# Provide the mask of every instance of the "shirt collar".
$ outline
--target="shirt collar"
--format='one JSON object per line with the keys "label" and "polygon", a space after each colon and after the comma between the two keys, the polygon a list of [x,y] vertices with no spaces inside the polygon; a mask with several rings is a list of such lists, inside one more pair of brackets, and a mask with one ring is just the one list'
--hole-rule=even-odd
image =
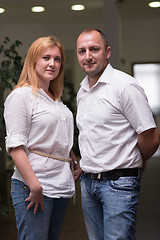
{"label": "shirt collar", "polygon": [[[97,82],[93,87],[94,87],[99,83],[111,84],[110,83],[113,70],[113,68],[110,63],[109,63],[100,77]],[[82,81],[80,85],[81,85],[81,86],[84,90],[88,91],[90,88],[89,89],[88,74]]]}
{"label": "shirt collar", "polygon": [[48,96],[46,92],[41,88],[39,90],[38,88],[38,93],[44,97],[51,102],[60,102],[60,99],[53,100],[50,96]]}

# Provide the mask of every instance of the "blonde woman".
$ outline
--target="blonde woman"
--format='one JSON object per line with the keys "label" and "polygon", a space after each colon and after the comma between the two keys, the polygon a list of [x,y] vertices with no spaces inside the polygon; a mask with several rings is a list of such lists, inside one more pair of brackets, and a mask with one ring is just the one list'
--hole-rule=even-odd
{"label": "blonde woman", "polygon": [[14,172],[11,183],[11,191],[16,218],[19,240],[52,240],[59,240],[61,226],[69,198],[74,195],[75,187],[70,165],[71,157],[74,155],[71,149],[73,144],[73,116],[69,109],[62,103],[60,99],[63,89],[64,61],[65,59],[63,45],[53,36],[39,38],[33,42],[28,51],[19,81],[15,89],[10,93],[5,102],[5,108],[4,115],[6,126],[6,148],[8,153],[12,158],[15,165]]}

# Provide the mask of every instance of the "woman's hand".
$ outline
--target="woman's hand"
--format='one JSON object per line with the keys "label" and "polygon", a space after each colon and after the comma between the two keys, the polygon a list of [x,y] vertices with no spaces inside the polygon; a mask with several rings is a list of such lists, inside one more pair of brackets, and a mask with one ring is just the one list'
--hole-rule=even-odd
{"label": "woman's hand", "polygon": [[80,168],[80,164],[79,163],[75,165],[74,168],[74,179],[75,181],[80,177],[82,173],[82,169]]}
{"label": "woman's hand", "polygon": [[33,170],[31,166],[27,156],[23,148],[23,146],[18,146],[18,147],[10,149],[10,155],[12,158],[19,172],[23,178],[30,190],[30,192],[29,197],[25,199],[26,203],[27,201],[31,201],[30,202],[27,207],[27,211],[28,210],[34,205],[34,214],[36,214],[40,203],[42,211],[44,211],[43,192],[43,190],[40,183]]}
{"label": "woman's hand", "polygon": [[40,204],[41,208],[41,210],[44,211],[44,207],[43,194],[43,190],[41,186],[41,185],[37,186],[36,186],[32,188],[30,192],[29,197],[25,199],[25,202],[30,201],[30,202],[27,207],[27,211],[28,210],[33,206],[34,206],[34,214],[36,214]]}
{"label": "woman's hand", "polygon": [[[74,172],[73,170],[73,176],[75,181],[80,177],[82,173],[82,168],[81,170],[80,165],[81,164],[77,163],[77,159],[72,149],[70,152],[70,156],[73,162],[73,164],[75,164],[73,168]],[[75,163],[76,161],[76,165]]]}

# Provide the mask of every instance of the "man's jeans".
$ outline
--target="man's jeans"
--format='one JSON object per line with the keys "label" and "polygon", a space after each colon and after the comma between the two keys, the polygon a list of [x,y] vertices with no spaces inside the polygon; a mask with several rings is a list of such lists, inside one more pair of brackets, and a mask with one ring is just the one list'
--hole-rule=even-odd
{"label": "man's jeans", "polygon": [[137,207],[139,195],[140,183],[140,172],[138,177],[121,177],[117,180],[92,180],[90,176],[83,173],[81,177],[81,184],[82,204],[83,212],[89,240],[135,240],[135,224],[137,211]]}
{"label": "man's jeans", "polygon": [[63,219],[68,203],[68,199],[62,198],[51,198],[44,196],[44,207],[45,209],[43,213],[40,206],[36,214],[33,213],[33,207],[28,210],[26,209],[29,202],[25,202],[25,200],[29,195],[30,191],[28,187],[22,182],[12,178],[11,187],[11,191],[16,218],[16,222],[18,231],[18,239],[21,240],[58,240],[59,238],[62,223]]}

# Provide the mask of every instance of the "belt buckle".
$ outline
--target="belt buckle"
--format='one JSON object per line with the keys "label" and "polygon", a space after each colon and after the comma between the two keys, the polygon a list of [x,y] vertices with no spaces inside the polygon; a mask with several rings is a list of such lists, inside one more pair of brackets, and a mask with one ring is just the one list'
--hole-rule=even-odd
{"label": "belt buckle", "polygon": [[94,180],[98,180],[96,179],[100,180],[102,175],[101,173],[91,173],[91,178]]}
{"label": "belt buckle", "polygon": [[99,173],[97,175],[97,179],[100,180],[102,175],[103,174]]}

